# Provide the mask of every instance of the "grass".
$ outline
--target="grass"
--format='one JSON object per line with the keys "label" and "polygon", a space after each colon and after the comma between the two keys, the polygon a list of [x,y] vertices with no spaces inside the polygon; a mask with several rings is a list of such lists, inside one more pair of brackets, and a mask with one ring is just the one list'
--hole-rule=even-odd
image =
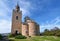
{"label": "grass", "polygon": [[25,39],[21,39],[9,38],[15,41],[60,41],[60,37],[50,36],[34,36],[36,37],[32,37]]}

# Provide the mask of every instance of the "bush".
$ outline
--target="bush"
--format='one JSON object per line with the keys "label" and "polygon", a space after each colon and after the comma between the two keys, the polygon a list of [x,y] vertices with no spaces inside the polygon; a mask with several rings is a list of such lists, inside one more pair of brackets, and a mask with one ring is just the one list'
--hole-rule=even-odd
{"label": "bush", "polygon": [[13,37],[10,33],[8,36],[9,37]]}
{"label": "bush", "polygon": [[31,37],[30,35],[29,37]]}
{"label": "bush", "polygon": [[23,35],[19,33],[20,34],[9,34],[8,37],[11,37],[9,38],[14,37],[19,35]]}
{"label": "bush", "polygon": [[2,35],[0,33],[0,39],[2,39]]}
{"label": "bush", "polygon": [[13,34],[9,34],[8,37],[15,37],[15,35]]}
{"label": "bush", "polygon": [[26,39],[27,37],[20,35],[15,36],[16,39]]}
{"label": "bush", "polygon": [[11,41],[15,41],[12,39],[8,40]]}

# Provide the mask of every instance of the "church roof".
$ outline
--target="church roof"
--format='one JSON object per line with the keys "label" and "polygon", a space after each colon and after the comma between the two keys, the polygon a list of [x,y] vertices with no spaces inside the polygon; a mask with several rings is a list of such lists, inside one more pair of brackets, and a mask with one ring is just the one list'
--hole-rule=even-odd
{"label": "church roof", "polygon": [[25,22],[22,22],[23,25],[29,25]]}

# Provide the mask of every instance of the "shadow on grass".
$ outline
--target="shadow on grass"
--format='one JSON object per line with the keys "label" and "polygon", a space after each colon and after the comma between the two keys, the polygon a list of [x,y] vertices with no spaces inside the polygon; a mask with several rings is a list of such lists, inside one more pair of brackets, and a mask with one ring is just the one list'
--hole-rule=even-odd
{"label": "shadow on grass", "polygon": [[12,39],[8,40],[11,41],[15,41]]}

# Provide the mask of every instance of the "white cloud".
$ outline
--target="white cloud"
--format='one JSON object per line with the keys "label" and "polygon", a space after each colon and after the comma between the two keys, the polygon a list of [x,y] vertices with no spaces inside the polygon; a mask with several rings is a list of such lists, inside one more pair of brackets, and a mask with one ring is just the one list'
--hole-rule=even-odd
{"label": "white cloud", "polygon": [[59,25],[60,21],[60,17],[56,17],[56,18],[43,24],[41,26],[40,24],[41,32],[45,31],[43,30],[45,29],[51,29],[55,27],[56,27],[60,28],[60,23]]}
{"label": "white cloud", "polygon": [[[0,22],[0,33],[7,33],[11,32],[11,16],[9,16],[10,12],[12,14],[11,10],[13,9],[10,9],[10,8],[6,2],[2,0],[0,0],[0,19],[1,17]],[[31,6],[30,2],[27,2],[23,0],[21,0],[20,2],[19,0],[19,5],[23,6],[19,8],[21,9],[23,14],[23,19],[26,15],[30,15],[29,8],[31,7],[30,4]],[[13,0],[14,2],[13,3],[15,4],[14,9],[17,3],[17,0]],[[2,20],[2,18],[3,18],[3,19]],[[7,18],[7,19],[6,20],[6,18]]]}
{"label": "white cloud", "polygon": [[56,24],[55,25],[59,23],[60,21],[60,17],[56,17],[55,19],[50,22],[52,23]]}
{"label": "white cloud", "polygon": [[11,30],[11,21],[9,21],[2,19],[4,20],[0,20],[0,33],[9,33]]}
{"label": "white cloud", "polygon": [[[11,29],[11,20],[10,22],[11,18],[8,17],[8,13],[11,13],[10,9],[11,10],[3,0],[0,0],[0,33],[9,33]],[[6,20],[6,18],[7,18],[7,19]],[[8,19],[9,19],[9,20],[8,21]]]}
{"label": "white cloud", "polygon": [[30,15],[29,9],[32,7],[30,2],[29,1],[19,0],[19,4],[21,5],[21,8],[23,16]]}
{"label": "white cloud", "polygon": [[0,16],[5,17],[9,14],[7,13],[12,11],[9,10],[11,10],[3,0],[0,0]]}
{"label": "white cloud", "polygon": [[14,4],[17,5],[17,1],[20,6],[20,8],[22,11],[23,16],[26,15],[24,16],[29,15],[30,15],[29,9],[32,7],[30,2],[25,0],[14,0]]}
{"label": "white cloud", "polygon": [[18,0],[15,2],[19,2],[20,8],[22,11],[22,17],[23,15],[22,19],[23,21],[25,16],[30,16],[31,14],[29,10],[30,9],[32,8],[31,3],[28,1],[22,0]]}

